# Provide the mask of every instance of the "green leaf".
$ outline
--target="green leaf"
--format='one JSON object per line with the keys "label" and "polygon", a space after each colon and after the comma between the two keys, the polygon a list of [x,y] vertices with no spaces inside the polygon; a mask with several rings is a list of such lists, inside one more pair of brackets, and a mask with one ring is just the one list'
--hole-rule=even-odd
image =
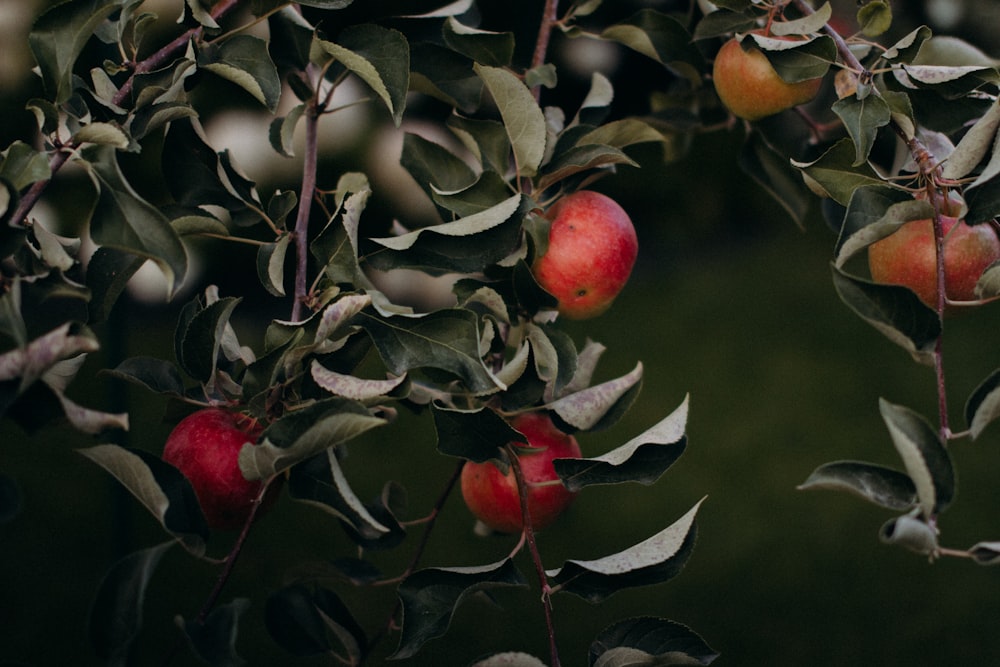
{"label": "green leaf", "polygon": [[751,177],[779,203],[799,226],[803,228],[814,196],[788,158],[770,144],[761,132],[753,131],[748,136],[742,147],[739,157],[739,165],[742,171]]}
{"label": "green leaf", "polygon": [[909,289],[901,286],[875,284],[849,275],[833,265],[834,285],[841,299],[860,317],[892,341],[910,353],[919,363],[932,364],[935,345],[941,330],[940,320],[935,312],[929,308]]}
{"label": "green leaf", "polygon": [[51,177],[51,171],[47,154],[36,150],[24,142],[17,140],[0,154],[0,177],[9,181],[18,192],[39,181],[48,181]]}
{"label": "green leaf", "polygon": [[986,427],[1000,415],[1000,368],[989,375],[972,393],[966,403],[964,412],[966,420],[969,426],[970,434],[973,439],[977,439]]}
{"label": "green leaf", "polygon": [[104,444],[80,450],[81,454],[103,468],[120,482],[161,524],[166,530],[180,541],[187,550],[196,555],[204,554],[208,529],[193,489],[188,481],[178,469],[146,451],[125,448],[117,445]]}
{"label": "green leaf", "polygon": [[319,50],[314,59],[323,54],[333,58],[364,81],[382,100],[390,112],[397,127],[401,122],[409,86],[409,44],[401,32],[372,24],[348,26],[338,34],[337,43],[316,39],[314,48]]}
{"label": "green leaf", "polygon": [[895,61],[903,63],[909,62],[917,56],[925,41],[931,37],[932,31],[926,26],[920,26],[901,38],[881,55],[882,58],[889,61]]}
{"label": "green leaf", "polygon": [[246,444],[239,452],[239,465],[247,480],[268,480],[298,463],[359,436],[371,429],[386,424],[386,419],[373,416],[361,406],[347,401],[333,399],[315,403],[306,408],[290,413],[268,426],[258,444]]}
{"label": "green leaf", "polygon": [[569,491],[577,491],[587,486],[598,484],[611,484],[632,481],[645,485],[653,484],[680,456],[685,451],[687,440],[685,433],[688,410],[688,397],[683,403],[671,414],[637,437],[603,455],[591,458],[571,459],[555,459],[553,463],[555,471]]}
{"label": "green leaf", "polygon": [[668,581],[680,573],[691,554],[695,539],[695,517],[704,497],[682,517],[670,526],[649,538],[618,553],[594,560],[567,560],[561,568],[545,572],[553,581],[553,586],[557,591],[573,593],[592,603],[599,603],[616,592],[627,588],[651,585]]}
{"label": "green leaf", "polygon": [[[453,113],[446,122],[448,127],[476,157],[485,168],[502,175],[509,169],[509,161],[511,150],[510,142],[503,124],[494,120],[469,118]],[[459,188],[440,188],[444,191],[460,189],[469,182],[468,172],[462,172],[459,167]]]}
{"label": "green leaf", "polygon": [[545,172],[538,180],[538,190],[544,190],[566,178],[582,172],[589,171],[621,164],[638,167],[637,163],[622,151],[614,146],[596,145],[579,145],[557,156],[553,161],[546,165]]}
{"label": "green leaf", "polygon": [[514,155],[518,175],[529,177],[535,175],[542,161],[546,143],[546,124],[543,112],[525,84],[509,71],[499,68],[476,64],[474,68],[490,93],[500,112]]}
{"label": "green leaf", "polygon": [[180,338],[178,362],[187,373],[201,382],[208,383],[213,380],[219,359],[219,352],[222,346],[222,339],[232,313],[241,300],[240,298],[228,297],[216,301],[200,309],[184,326]]}
{"label": "green leaf", "polygon": [[837,244],[835,266],[842,268],[848,260],[876,241],[892,233],[908,221],[933,217],[933,209],[928,202],[914,199],[911,193],[886,185],[884,186],[864,186],[856,189],[849,202]]}
{"label": "green leaf", "polygon": [[493,393],[504,388],[484,363],[480,355],[478,317],[475,313],[462,309],[443,309],[417,317],[395,316],[381,316],[367,310],[356,317],[355,323],[364,328],[371,338],[388,370],[397,376],[418,368],[432,368],[446,371],[462,381],[468,390],[479,395]]}
{"label": "green leaf", "polygon": [[284,281],[284,268],[287,251],[292,238],[292,234],[282,234],[276,242],[263,244],[258,249],[256,262],[258,277],[267,292],[275,296],[285,296]]}
{"label": "green leaf", "polygon": [[502,465],[502,471],[506,473],[507,458],[503,451],[506,444],[515,442],[528,443],[527,438],[491,409],[464,410],[448,409],[436,404],[432,404],[432,413],[437,435],[437,450],[446,455],[463,458],[479,463],[494,460]]}
{"label": "green leaf", "polygon": [[691,88],[699,88],[702,84],[701,72],[705,70],[704,58],[692,42],[691,36],[683,25],[671,16],[651,9],[642,9],[623,21],[608,27],[599,34],[601,39],[615,41],[648,57],[672,70],[685,79]]}
{"label": "green leaf", "polygon": [[178,625],[181,625],[190,644],[199,658],[214,667],[240,667],[248,663],[236,653],[236,643],[240,616],[248,609],[251,604],[249,598],[238,598],[229,603],[218,606],[211,611],[203,623],[177,618]]}
{"label": "green leaf", "polygon": [[117,561],[103,578],[89,612],[88,628],[91,644],[97,656],[111,665],[125,666],[131,662],[129,658],[132,644],[142,628],[144,603],[147,586],[162,557],[175,542],[169,541],[162,544],[132,553]]}
{"label": "green leaf", "polygon": [[[404,136],[400,163],[429,196],[433,196],[434,192],[454,192],[463,190],[476,182],[477,175],[464,161],[439,144],[430,141],[416,134],[406,133]],[[506,167],[507,156],[503,159]]]}
{"label": "green leaf", "polygon": [[112,148],[102,145],[86,153],[92,167],[91,174],[99,189],[98,199],[91,223],[91,235],[96,243],[125,251],[153,260],[166,278],[169,296],[175,294],[187,273],[187,255],[182,243],[168,220],[159,209],[142,198],[129,184],[122,173]]}
{"label": "green leaf", "polygon": [[[179,205],[192,209],[210,204],[220,206],[232,212],[244,209],[246,203],[231,191],[232,184],[224,184],[222,180],[223,169],[219,155],[208,143],[200,124],[196,118],[178,120],[170,124],[164,141],[166,146],[161,159],[165,184]],[[183,147],[183,150],[170,150],[172,146]]]}
{"label": "green leaf", "polygon": [[824,489],[848,491],[877,505],[896,511],[908,511],[917,504],[916,490],[913,482],[908,475],[890,468],[870,463],[853,461],[839,461],[821,465],[797,489],[802,490]]}
{"label": "green leaf", "polygon": [[805,35],[821,31],[832,16],[833,12],[830,2],[825,2],[814,11],[800,18],[781,21],[775,21],[770,24],[770,30],[771,34],[782,36],[797,35]]}
{"label": "green leaf", "polygon": [[445,43],[451,48],[480,64],[493,67],[505,67],[510,65],[513,57],[515,42],[513,32],[495,32],[477,29],[462,24],[454,17],[448,17],[443,26],[443,35]]}
{"label": "green leaf", "polygon": [[621,620],[601,631],[590,646],[588,664],[592,667],[623,667],[627,665],[655,667],[670,665],[709,665],[720,655],[710,648],[700,636],[684,625],[668,619],[646,616]]}
{"label": "green leaf", "polygon": [[452,50],[440,45],[427,42],[417,42],[412,45],[411,56],[411,74],[410,83],[412,90],[419,92],[440,100],[466,113],[473,113],[478,109],[482,97],[483,81],[474,73],[472,61]]}
{"label": "green leaf", "polygon": [[154,357],[146,356],[137,356],[125,360],[113,369],[105,369],[103,373],[116,378],[126,380],[153,392],[178,397],[184,396],[184,383],[179,371],[176,366],[168,361]]}
{"label": "green leaf", "polygon": [[742,33],[747,32],[757,27],[757,21],[759,14],[747,6],[737,11],[720,8],[705,15],[696,26],[692,37],[693,41],[726,36],[736,33]]}
{"label": "green leaf", "polygon": [[117,124],[105,122],[91,122],[83,126],[73,134],[72,139],[74,143],[81,146],[85,144],[93,144],[106,145],[121,150],[129,149],[131,142],[131,137]]}
{"label": "green leaf", "polygon": [[[338,658],[346,664],[360,664],[367,650],[368,643],[364,632],[342,600],[332,591],[323,587],[310,588],[303,584],[295,583],[271,594],[266,601],[265,612],[265,622],[268,632],[283,649],[299,657],[323,654]],[[343,653],[337,652],[330,636],[335,637]]]}
{"label": "green leaf", "polygon": [[61,362],[99,350],[100,346],[91,332],[67,322],[31,340],[25,344],[0,354],[0,382],[18,380],[18,393],[22,393],[31,385],[41,379]]}
{"label": "green leaf", "polygon": [[483,270],[509,256],[520,245],[521,221],[530,206],[529,200],[523,195],[514,195],[486,209],[451,222],[421,228],[398,236],[373,238],[372,241],[394,251],[393,256],[372,258],[378,268],[394,268],[403,267],[422,268],[436,272],[451,271],[475,272]]}
{"label": "green leaf", "polygon": [[857,152],[852,140],[845,138],[837,142],[818,159],[809,163],[792,160],[791,164],[800,169],[821,187],[839,204],[847,206],[853,193],[857,188],[869,185],[885,185],[884,181],[868,164],[853,165]]}
{"label": "green leaf", "polygon": [[991,541],[993,542],[979,542],[968,550],[973,561],[980,565],[988,566],[1000,564],[1000,542]]}
{"label": "green leaf", "polygon": [[862,99],[857,96],[852,96],[838,100],[833,104],[832,109],[842,120],[855,145],[855,159],[852,166],[859,166],[866,162],[877,137],[878,130],[889,124],[891,117],[889,105],[879,94],[869,94]]}
{"label": "green leaf", "polygon": [[858,9],[856,16],[857,22],[863,35],[870,38],[884,34],[891,27],[892,17],[892,10],[890,4],[884,0],[873,0],[866,3]]}
{"label": "green leaf", "polygon": [[324,452],[312,457],[302,465],[294,467],[289,477],[289,491],[292,498],[301,502],[314,506],[339,518],[347,523],[358,533],[366,539],[374,540],[390,532],[390,528],[379,521],[373,516],[354,492],[345,476],[333,447],[329,447]]}
{"label": "green leaf", "polygon": [[885,543],[902,546],[916,553],[933,557],[938,549],[938,542],[936,529],[921,519],[908,515],[904,515],[890,520],[881,527],[879,534],[880,540]]}
{"label": "green leaf", "polygon": [[306,104],[299,104],[291,109],[286,116],[274,119],[270,125],[269,138],[272,148],[284,157],[294,157],[294,135],[297,124],[302,117],[306,109]]}
{"label": "green leaf", "polygon": [[121,5],[121,0],[73,0],[53,6],[36,20],[28,37],[28,44],[39,66],[45,88],[58,106],[65,103],[72,94],[74,68],[78,57],[99,25]]}
{"label": "green leaf", "polygon": [[548,407],[567,423],[580,430],[595,430],[603,427],[619,417],[634,399],[641,385],[643,370],[642,362],[638,362],[635,368],[624,376],[566,395],[551,403]]}
{"label": "green leaf", "polygon": [[836,46],[832,39],[825,35],[808,40],[790,40],[770,37],[757,33],[751,33],[746,37],[752,40],[765,56],[782,79],[791,83],[812,79],[824,76],[837,57]]}
{"label": "green leaf", "polygon": [[525,586],[526,582],[511,560],[507,558],[500,562],[478,567],[429,568],[421,569],[407,577],[399,586],[398,593],[402,608],[402,625],[398,647],[390,658],[399,660],[411,657],[428,641],[445,634],[457,607],[467,596],[478,591],[501,586]]}
{"label": "green leaf", "polygon": [[234,83],[246,91],[271,112],[278,108],[278,102],[281,98],[281,81],[267,48],[267,42],[251,35],[236,35],[219,44],[203,44],[198,50],[197,65],[201,68]]}
{"label": "green leaf", "polygon": [[908,474],[915,486],[921,511],[926,518],[932,518],[947,508],[955,494],[955,475],[951,458],[937,433],[921,416],[909,409],[880,399],[879,410],[888,429],[894,445],[902,460]]}
{"label": "green leaf", "polygon": [[130,280],[146,261],[145,257],[140,257],[116,248],[98,248],[90,257],[90,261],[87,265],[87,285],[91,294],[88,306],[90,313],[90,321],[95,323],[106,322],[111,313],[111,309],[118,300]]}

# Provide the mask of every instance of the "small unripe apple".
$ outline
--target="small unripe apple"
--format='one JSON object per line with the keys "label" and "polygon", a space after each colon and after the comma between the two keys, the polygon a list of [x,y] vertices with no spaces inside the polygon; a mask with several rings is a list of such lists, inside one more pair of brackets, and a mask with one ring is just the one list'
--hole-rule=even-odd
{"label": "small unripe apple", "polygon": [[[238,413],[218,408],[205,408],[192,413],[179,422],[169,435],[163,451],[163,459],[180,470],[191,483],[209,527],[214,530],[234,530],[245,524],[254,503],[262,489],[263,481],[249,481],[244,477],[238,463],[239,452],[245,443],[254,443],[262,430],[261,424],[254,419]],[[258,515],[274,502],[277,494],[268,491]]]}
{"label": "small unripe apple", "polygon": [[[529,447],[518,452],[518,460],[528,487],[528,506],[533,530],[542,529],[552,524],[571,503],[576,494],[568,490],[558,478],[551,460],[558,458],[580,458],[581,450],[575,438],[559,430],[546,414],[534,412],[518,416],[510,424],[527,438]],[[461,489],[466,505],[477,518],[493,530],[505,533],[517,533],[523,530],[523,518],[519,493],[513,467],[504,475],[493,462],[478,463],[469,461],[464,466],[461,475]]]}
{"label": "small unripe apple", "polygon": [[547,251],[535,261],[531,270],[538,283],[558,300],[558,311],[569,319],[585,319],[597,316],[607,309],[628,281],[638,253],[638,242],[634,227],[627,213],[612,199],[598,192],[582,190],[563,197],[545,212],[550,222]]}
{"label": "small unripe apple", "polygon": [[[716,55],[713,66],[713,80],[716,91],[723,104],[736,116],[748,120],[754,121],[811,101],[818,94],[822,81],[822,77],[795,82],[785,81],[774,69],[766,57],[749,38],[743,40],[750,48],[745,48],[741,41],[734,37],[724,44]],[[768,36],[774,39],[789,39],[784,37]]]}
{"label": "small unripe apple", "polygon": [[[868,249],[868,260],[872,278],[876,283],[908,286],[929,308],[936,309],[938,292],[936,246],[932,219],[921,219],[905,223],[893,233],[873,243]],[[1000,258],[1000,240],[990,224],[968,225],[966,221],[942,215],[942,230],[944,234],[944,250],[945,294],[949,301],[972,301],[976,299],[975,287],[984,270]],[[945,314],[953,314],[955,309],[946,307]]]}

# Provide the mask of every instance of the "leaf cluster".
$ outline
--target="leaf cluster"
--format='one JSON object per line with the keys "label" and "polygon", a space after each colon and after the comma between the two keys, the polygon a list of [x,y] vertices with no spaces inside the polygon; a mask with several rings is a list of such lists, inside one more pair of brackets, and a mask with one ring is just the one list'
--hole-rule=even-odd
{"label": "leaf cluster", "polygon": [[[161,20],[137,0],[68,0],[40,15],[29,38],[45,94],[26,103],[37,119],[36,140],[16,142],[0,153],[0,213],[4,220],[0,413],[31,427],[64,416],[78,429],[106,440],[80,452],[118,480],[160,522],[171,541],[133,554],[114,566],[97,594],[90,629],[99,654],[125,661],[140,630],[146,586],[166,549],[174,543],[205,559],[210,536],[190,482],[155,453],[109,443],[111,430],[128,430],[127,416],[83,408],[64,394],[87,355],[101,349],[98,337],[140,266],[151,261],[163,275],[168,299],[190,284],[196,239],[207,238],[256,246],[254,273],[266,294],[291,305],[292,317],[267,321],[255,345],[236,322],[247,297],[204,284],[180,310],[173,338],[173,359],[135,356],[104,372],[160,396],[172,416],[211,405],[240,410],[266,425],[258,442],[244,446],[238,462],[245,477],[284,486],[291,499],[329,514],[361,557],[343,565],[344,579],[358,585],[398,583],[400,632],[394,658],[405,658],[445,632],[456,609],[469,594],[497,586],[526,586],[527,580],[510,557],[484,566],[452,565],[411,569],[397,577],[377,573],[364,558],[370,552],[413,545],[402,484],[386,479],[380,498],[360,500],[340,462],[348,444],[377,428],[390,430],[401,407],[434,420],[440,456],[504,464],[506,443],[524,438],[506,424],[509,416],[545,409],[567,433],[611,428],[636,399],[642,384],[643,364],[618,378],[602,378],[597,366],[605,346],[590,339],[580,346],[558,326],[554,299],[537,285],[529,267],[547,243],[545,208],[555,199],[636,163],[628,151],[639,143],[669,144],[694,118],[705,60],[677,18],[649,9],[595,31],[581,23],[599,3],[575,4],[555,25],[571,38],[611,41],[662,64],[678,97],[671,110],[640,117],[613,117],[614,84],[595,72],[584,100],[574,109],[542,105],[543,89],[559,85],[554,63],[515,63],[515,35],[478,27],[472,3],[423,2],[375,20],[345,0],[249,3],[247,16],[233,11],[238,3],[186,0],[173,42],[149,45]],[[347,171],[329,191],[316,187],[317,118],[338,112],[331,100],[346,80],[364,89],[373,113],[403,134],[401,164],[432,203],[438,220],[409,229],[397,221],[389,235],[372,235],[365,222],[374,191],[365,173]],[[596,603],[625,588],[660,583],[677,575],[692,552],[698,505],[649,539],[597,560],[573,560],[542,574],[546,595],[565,591]],[[372,640],[335,590],[305,579],[273,593],[267,601],[267,625],[277,643],[295,655],[329,654],[358,665],[372,653]],[[202,100],[221,80],[271,118],[268,135],[277,160],[302,157],[302,190],[270,189],[251,178],[228,148],[214,146],[204,130]],[[659,424],[599,457],[556,462],[561,482],[571,489],[631,482],[652,485],[686,449],[687,400]],[[593,645],[591,664],[619,664],[624,656],[667,664],[708,664],[716,655],[690,630],[669,620],[644,618],[612,625]],[[212,664],[242,664],[235,645],[244,598],[217,607],[211,597],[199,615],[177,623],[192,650]],[[67,231],[33,214],[43,191],[68,162],[83,170],[93,203]],[[396,302],[371,276],[403,269],[452,278],[451,305],[422,312]],[[428,96],[451,109],[435,142],[403,126],[414,95]],[[152,152],[161,192],[151,195],[127,165]],[[96,247],[84,262],[83,237]],[[222,577],[240,552],[244,531]]]}

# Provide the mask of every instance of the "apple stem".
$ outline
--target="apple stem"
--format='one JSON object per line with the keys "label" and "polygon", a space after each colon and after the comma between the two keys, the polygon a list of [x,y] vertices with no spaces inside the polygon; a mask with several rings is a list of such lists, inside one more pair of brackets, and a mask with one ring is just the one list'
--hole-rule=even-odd
{"label": "apple stem", "polygon": [[523,522],[522,536],[526,540],[542,590],[542,600],[548,632],[551,660],[551,667],[561,667],[556,640],[551,597],[552,589],[548,581],[537,545],[536,538],[532,525],[528,500],[528,486],[518,459],[516,449],[509,443],[506,448],[517,485]]}

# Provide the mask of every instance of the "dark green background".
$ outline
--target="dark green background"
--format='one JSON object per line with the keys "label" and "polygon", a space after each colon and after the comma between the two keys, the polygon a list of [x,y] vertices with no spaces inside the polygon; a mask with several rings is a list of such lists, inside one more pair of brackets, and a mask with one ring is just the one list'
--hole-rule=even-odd
{"label": "dark green background", "polygon": [[[849,312],[832,289],[829,264],[835,239],[815,212],[803,231],[734,166],[742,132],[699,137],[683,161],[661,166],[653,149],[637,151],[643,170],[625,169],[599,186],[624,204],[636,223],[642,248],[632,281],[610,312],[596,320],[565,325],[579,345],[589,336],[609,347],[599,371],[604,379],[626,373],[640,359],[645,367],[643,391],[625,419],[608,431],[579,436],[585,455],[601,454],[650,427],[691,394],[688,452],[655,485],[587,488],[564,519],[538,538],[547,567],[558,567],[565,558],[594,558],[628,547],[672,523],[704,496],[694,554],[683,574],[667,584],[619,593],[600,606],[562,595],[553,601],[564,666],[585,665],[587,645],[599,629],[624,616],[655,614],[687,624],[722,654],[721,665],[987,665],[1000,653],[1000,572],[953,558],[930,564],[924,558],[878,542],[877,530],[892,515],[849,495],[795,490],[816,466],[835,459],[864,459],[899,467],[877,409],[879,396],[935,417],[934,375]],[[23,510],[0,528],[0,657],[38,665],[96,665],[86,635],[87,607],[105,571],[118,556],[166,539],[154,521],[102,471],[74,450],[96,442],[56,425],[28,435],[8,421],[0,422],[0,470],[17,481]],[[252,666],[291,662],[266,636],[262,623],[264,596],[296,576],[330,574],[328,562],[353,551],[334,519],[285,498],[256,528],[224,598],[252,597],[237,647]],[[400,422],[350,446],[345,465],[362,498],[374,496],[385,478],[397,480],[410,491],[410,518],[427,511],[455,463],[436,453],[430,421],[403,413]],[[523,650],[548,659],[537,588],[498,591],[492,600],[472,599],[459,609],[450,632],[404,665],[460,665],[492,650]],[[941,521],[943,544],[960,548],[1000,537],[1000,431],[992,426],[976,444],[962,439],[951,446],[959,476],[959,496]],[[137,665],[158,665],[172,640],[174,614],[193,616],[214,580],[216,567],[194,561],[175,547],[151,580]],[[956,430],[963,428],[962,405],[976,384],[1000,364],[996,336],[1000,306],[989,306],[970,317],[947,321],[945,346],[951,414]],[[126,444],[158,452],[170,427],[161,421],[163,402],[93,375],[108,359],[97,354],[73,390],[74,398],[94,407],[126,400],[134,424]],[[446,506],[423,563],[429,565],[480,564],[501,559],[513,546],[512,538],[475,538],[470,516],[456,495]],[[112,327],[100,330],[109,355],[169,354],[175,308],[123,304]],[[228,295],[252,283],[252,251],[211,247],[206,279],[219,281]],[[394,602],[391,591],[337,588],[369,628],[380,627]],[[407,547],[375,557],[386,572],[399,572],[412,552]],[[64,185],[62,205],[86,206],[86,197]],[[224,536],[211,549],[220,556],[228,547]],[[523,553],[517,561],[529,578],[532,570]],[[193,664],[183,653],[173,664]]]}

